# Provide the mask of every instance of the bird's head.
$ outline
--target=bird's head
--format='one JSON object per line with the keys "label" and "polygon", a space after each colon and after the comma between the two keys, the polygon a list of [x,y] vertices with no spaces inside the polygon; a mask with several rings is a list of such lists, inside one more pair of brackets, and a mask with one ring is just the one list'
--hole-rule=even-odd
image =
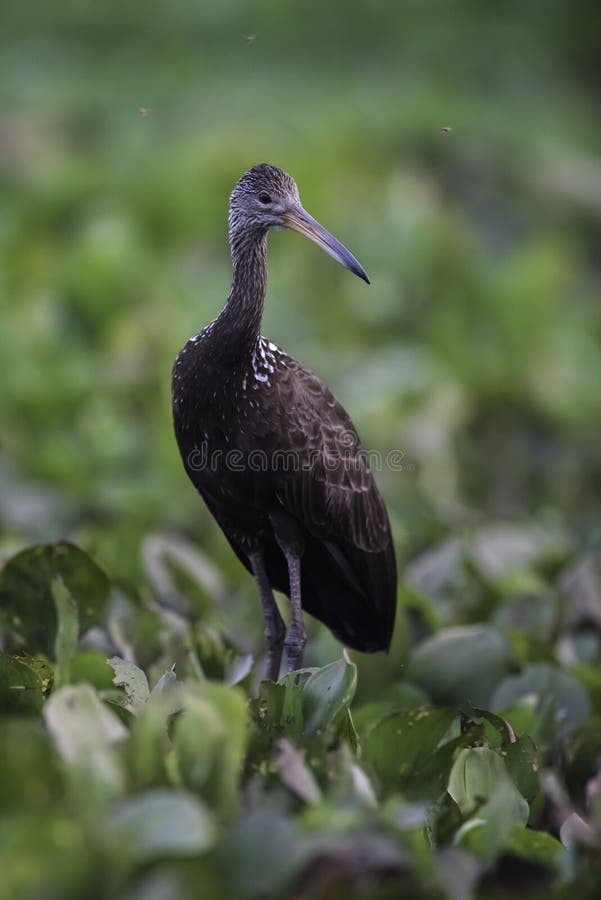
{"label": "bird's head", "polygon": [[254,234],[264,235],[271,227],[284,227],[297,231],[309,238],[340,263],[369,284],[369,279],[361,265],[348,249],[302,208],[297,186],[293,178],[281,169],[262,162],[250,169],[239,179],[230,197],[229,214],[229,228],[232,247]]}

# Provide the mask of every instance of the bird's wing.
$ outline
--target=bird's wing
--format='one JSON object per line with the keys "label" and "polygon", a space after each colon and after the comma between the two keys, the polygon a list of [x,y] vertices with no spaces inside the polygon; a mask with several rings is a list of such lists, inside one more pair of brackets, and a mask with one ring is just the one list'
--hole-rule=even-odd
{"label": "bird's wing", "polygon": [[391,543],[390,528],[386,510],[355,428],[349,416],[327,386],[312,373],[290,357],[286,357],[284,364],[279,366],[276,384],[280,439],[287,452],[287,471],[278,471],[276,481],[276,495],[283,508],[303,523],[309,532],[317,537],[345,542],[367,552],[381,552]]}

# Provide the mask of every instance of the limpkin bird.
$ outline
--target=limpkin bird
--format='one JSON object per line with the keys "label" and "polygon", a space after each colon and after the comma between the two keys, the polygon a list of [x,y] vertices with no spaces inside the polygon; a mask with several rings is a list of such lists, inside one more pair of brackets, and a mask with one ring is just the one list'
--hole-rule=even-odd
{"label": "limpkin bird", "polygon": [[[260,334],[266,283],[266,236],[270,228],[286,227],[309,237],[335,259],[369,284],[365,271],[351,253],[302,208],[296,183],[286,172],[267,164],[259,164],[240,177],[230,197],[229,234],[234,278],[222,313],[182,347],[173,369],[173,409],[175,433],[186,472],[220,526],[238,558],[255,577],[262,604],[267,646],[267,677],[277,679],[284,645],[289,672],[301,666],[306,637],[302,609],[323,622],[344,645],[369,653],[389,648],[394,623],[396,602],[396,564],[387,512],[351,419],[325,383],[305,367]],[[289,596],[292,618],[287,633],[273,594],[273,588]]]}

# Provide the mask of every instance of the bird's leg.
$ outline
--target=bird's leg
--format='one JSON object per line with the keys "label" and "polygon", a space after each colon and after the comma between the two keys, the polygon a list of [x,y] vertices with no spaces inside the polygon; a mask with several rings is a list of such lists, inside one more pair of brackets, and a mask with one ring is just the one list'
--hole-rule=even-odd
{"label": "bird's leg", "polygon": [[300,554],[286,547],[282,547],[287,561],[289,577],[291,609],[291,620],[284,644],[286,651],[288,672],[298,669],[302,666],[303,654],[307,639],[302,616],[300,565]]}
{"label": "bird's leg", "polygon": [[266,678],[272,681],[278,681],[285,631],[285,626],[277,606],[264,564],[263,556],[259,551],[249,556],[251,566],[258,587],[262,605],[264,620],[264,632],[267,644]]}
{"label": "bird's leg", "polygon": [[270,518],[276,540],[286,559],[288,571],[291,607],[291,619],[284,643],[286,650],[288,673],[302,667],[303,653],[307,639],[302,616],[301,579],[301,559],[304,549],[304,540],[298,524],[292,517],[283,514],[277,515],[272,514]]}

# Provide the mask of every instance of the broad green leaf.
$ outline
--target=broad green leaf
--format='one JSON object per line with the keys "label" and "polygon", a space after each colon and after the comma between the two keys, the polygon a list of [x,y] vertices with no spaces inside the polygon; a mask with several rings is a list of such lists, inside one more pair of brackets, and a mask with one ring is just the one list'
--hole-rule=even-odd
{"label": "broad green leaf", "polygon": [[308,804],[318,803],[321,798],[321,792],[313,774],[302,755],[287,739],[281,739],[278,744],[277,766],[280,777],[285,785],[302,800]]}
{"label": "broad green leaf", "polygon": [[164,673],[152,689],[151,696],[156,696],[168,690],[176,683],[177,677],[175,673],[175,663],[171,668],[164,672]]}
{"label": "broad green leaf", "polygon": [[563,559],[570,548],[570,541],[564,530],[558,527],[543,527],[539,525],[508,523],[492,523],[479,529],[470,542],[470,550],[475,563],[485,577],[493,581],[506,579],[510,576],[522,573],[542,561]]}
{"label": "broad green leaf", "polygon": [[283,730],[283,733],[299,741],[304,730],[303,691],[304,686],[311,676],[320,670],[316,668],[298,670],[288,674],[281,679],[279,683],[283,685],[284,691],[282,698],[281,714],[279,723]]}
{"label": "broad green leaf", "polygon": [[269,756],[277,739],[284,735],[285,729],[282,720],[283,707],[286,690],[285,684],[266,681],[260,683],[258,696],[250,700],[249,711],[252,725],[250,730],[248,763],[256,764],[260,763]]}
{"label": "broad green leaf", "polygon": [[571,673],[587,690],[593,710],[595,714],[601,716],[601,667],[597,664],[580,663],[571,669]]}
{"label": "broad green leaf", "polygon": [[355,753],[349,745],[343,743],[335,750],[329,753],[327,773],[328,786],[327,795],[330,802],[335,802],[339,806],[361,807],[373,810],[378,808],[378,802],[370,778],[364,769],[357,764]]}
{"label": "broad green leaf", "polygon": [[356,666],[344,657],[324,667],[304,669],[287,674],[277,684],[262,682],[259,691],[259,697],[251,702],[250,709],[255,726],[251,739],[251,758],[257,760],[271,751],[274,741],[284,736],[296,741],[323,736],[332,729],[356,747],[357,739],[349,714],[349,706],[355,691],[357,674]]}
{"label": "broad green leaf", "polygon": [[486,707],[493,690],[503,676],[508,671],[511,660],[510,650],[503,636],[493,627],[486,625],[471,625],[443,629],[419,645],[412,653],[407,668],[407,676],[423,688],[434,701],[442,703],[471,704],[475,706]]}
{"label": "broad green leaf", "polygon": [[[585,723],[590,713],[590,704],[586,691],[577,680],[556,666],[546,664],[530,665],[519,675],[505,678],[496,689],[491,701],[491,708],[496,711],[502,711],[521,703],[535,709],[540,717],[545,717],[550,720],[555,737],[559,740],[563,740]],[[544,732],[540,737],[549,738]],[[533,735],[536,740],[538,735]]]}
{"label": "broad green leaf", "polygon": [[539,793],[540,773],[541,765],[537,749],[532,740],[529,736],[525,735],[518,738],[503,751],[503,757],[509,773],[517,788],[530,804]]}
{"label": "broad green leaf", "polygon": [[40,808],[15,810],[0,819],[0,869],[2,873],[1,893],[3,900],[29,900],[33,898],[48,898],[54,900],[76,900],[80,898],[93,896],[95,858],[85,829],[71,810],[67,813],[60,810],[60,799],[57,808],[45,809]]}
{"label": "broad green leaf", "polygon": [[180,615],[193,619],[206,614],[209,609],[223,597],[224,591],[222,575],[208,556],[195,545],[179,536],[159,534],[151,534],[143,541],[142,554],[147,576],[160,603],[167,608],[176,610]]}
{"label": "broad green leaf", "polygon": [[519,822],[526,815],[522,825],[527,821],[528,813],[527,805],[509,778],[505,764],[500,755],[491,749],[483,747],[475,747],[462,749],[456,759],[449,777],[448,791],[464,816],[470,816],[477,812],[479,817],[485,818],[483,811],[485,805],[500,786],[504,786],[508,791],[512,788],[513,799],[515,803],[515,821]]}
{"label": "broad green leaf", "polygon": [[125,854],[138,863],[151,862],[154,858],[195,856],[213,847],[216,833],[211,815],[200,801],[191,794],[177,790],[156,789],[121,801],[106,823],[107,838],[114,843],[116,854]]}
{"label": "broad green leaf", "polygon": [[547,832],[516,826],[510,831],[505,844],[505,849],[534,863],[542,865],[555,865],[565,850],[561,842]]}
{"label": "broad green leaf", "polygon": [[61,542],[53,545],[39,545],[26,549],[9,560],[0,574],[0,605],[11,627],[24,641],[23,647],[29,652],[34,653],[41,651],[50,657],[54,655],[57,629],[57,613],[51,587],[55,578],[60,578],[78,608],[80,634],[102,621],[110,586],[105,575],[84,551],[67,542]]}
{"label": "broad green leaf", "polygon": [[236,685],[243,681],[252,670],[253,660],[252,654],[239,655],[234,656],[228,665],[224,675],[224,681],[230,685]]}
{"label": "broad green leaf", "polygon": [[592,820],[596,827],[597,834],[601,834],[601,779],[598,774],[587,786],[588,798]]}
{"label": "broad green leaf", "polygon": [[183,783],[196,791],[201,791],[209,779],[214,776],[222,748],[227,740],[227,726],[222,716],[206,696],[189,692],[185,700],[184,706],[174,725],[173,736],[173,745],[180,776]]}
{"label": "broad green leaf", "polygon": [[[361,735],[372,727],[375,722],[394,712],[428,705],[429,697],[424,690],[411,682],[403,681],[396,684],[392,684],[383,691],[383,695],[374,701],[353,706],[353,719],[357,732]],[[359,688],[362,682],[359,678]]]}
{"label": "broad green leaf", "polygon": [[78,781],[80,788],[85,784],[90,791],[93,783],[98,786],[98,797],[119,792],[123,786],[123,774],[117,758],[112,751],[112,745],[126,739],[128,732],[124,725],[101,701],[92,687],[87,684],[66,686],[54,692],[44,706],[44,718],[49,731],[60,754],[69,765],[69,770]]}
{"label": "broad green leaf", "polygon": [[[453,709],[424,707],[390,714],[376,724],[366,735],[362,742],[363,758],[373,769],[386,790],[411,791],[412,796],[417,796],[422,792],[423,797],[429,797],[432,791],[432,773],[430,769],[438,747],[457,715]],[[443,759],[439,765],[446,781],[448,775],[447,760]]]}
{"label": "broad green leaf", "polygon": [[124,689],[126,704],[126,708],[136,714],[146,703],[150,695],[148,681],[144,672],[132,662],[125,661],[115,656],[107,660],[108,665],[114,670],[113,684]]}
{"label": "broad green leaf", "polygon": [[106,652],[99,650],[91,650],[83,649],[76,651],[71,661],[71,679],[72,683],[88,682],[98,690],[112,690],[112,679],[113,673],[107,662]]}
{"label": "broad green leaf", "polygon": [[298,872],[306,857],[295,820],[269,808],[254,810],[236,822],[216,851],[217,858],[232,895],[240,900],[253,900],[260,897],[281,898],[287,896],[286,887]]}
{"label": "broad green leaf", "polygon": [[304,735],[310,735],[323,731],[329,726],[338,723],[349,708],[356,689],[357,677],[357,668],[346,656],[314,672],[303,685],[302,692],[303,729]]}
{"label": "broad green leaf", "polygon": [[131,723],[130,737],[125,746],[125,751],[133,785],[140,790],[169,784],[168,765],[172,751],[172,743],[168,734],[168,726],[172,716],[181,709],[181,702],[176,691],[155,695],[141,708]]}
{"label": "broad green leaf", "polygon": [[248,675],[252,667],[252,654],[241,654],[239,649],[224,632],[206,623],[201,627],[197,626],[193,633],[192,653],[204,676],[213,681],[224,681],[229,684],[239,683]]}
{"label": "broad green leaf", "polygon": [[[527,734],[517,737],[511,725],[503,718],[486,710],[474,709],[472,714],[485,720],[494,730],[489,729],[486,733],[489,744],[497,747],[517,788],[530,803],[535,798],[539,791],[539,783],[540,761],[537,749],[531,738]],[[493,732],[494,742],[489,736]]]}
{"label": "broad green leaf", "polygon": [[46,659],[40,656],[31,656],[27,654],[19,653],[15,658],[21,663],[29,667],[36,675],[40,681],[44,697],[48,696],[54,685],[54,666]]}
{"label": "broad green leaf", "polygon": [[73,598],[64,583],[61,576],[55,576],[51,583],[51,592],[56,611],[57,624],[54,647],[54,657],[56,661],[55,688],[59,688],[68,683],[70,679],[71,661],[77,646],[79,630],[79,619],[78,610]]}
{"label": "broad green leaf", "polygon": [[43,703],[42,684],[34,669],[16,657],[12,657],[0,652],[0,713],[4,714],[9,713],[36,714],[41,711]]}
{"label": "broad green leaf", "polygon": [[359,742],[357,733],[351,713],[350,708],[343,713],[338,730],[338,735],[341,742],[347,742],[354,754],[359,753]]}
{"label": "broad green leaf", "polygon": [[508,774],[502,758],[494,751],[485,747],[462,749],[453,765],[449,778],[448,792],[457,804],[463,816],[470,819],[455,837],[456,842],[486,856],[493,856],[504,844],[505,839],[514,825],[525,825],[529,815],[528,803],[516,788]]}
{"label": "broad green leaf", "polygon": [[122,740],[127,736],[127,731],[118,718],[104,706],[91,686],[84,684],[73,686],[67,686],[53,693],[44,707],[44,717],[49,730],[55,741],[59,751],[67,761],[72,761],[89,752],[96,746],[106,746]]}
{"label": "broad green leaf", "polygon": [[173,732],[173,749],[179,775],[183,783],[198,792],[221,814],[226,816],[232,813],[238,805],[238,786],[243,763],[246,743],[246,725],[247,713],[246,704],[241,695],[235,688],[211,683],[199,684],[189,682],[179,693],[183,707],[175,722]]}
{"label": "broad green leaf", "polygon": [[59,805],[64,795],[64,786],[60,771],[60,760],[52,743],[39,718],[27,717],[20,715],[3,717],[0,726],[1,737],[0,744],[0,805],[3,815],[10,809],[19,810],[31,810],[52,809]]}
{"label": "broad green leaf", "polygon": [[[486,724],[485,733],[489,743],[494,743],[495,746],[509,747],[516,739],[515,733],[510,723],[501,717],[487,710],[476,708],[472,708],[469,713],[470,718],[474,717],[483,719]],[[492,725],[492,728],[487,727]]]}

